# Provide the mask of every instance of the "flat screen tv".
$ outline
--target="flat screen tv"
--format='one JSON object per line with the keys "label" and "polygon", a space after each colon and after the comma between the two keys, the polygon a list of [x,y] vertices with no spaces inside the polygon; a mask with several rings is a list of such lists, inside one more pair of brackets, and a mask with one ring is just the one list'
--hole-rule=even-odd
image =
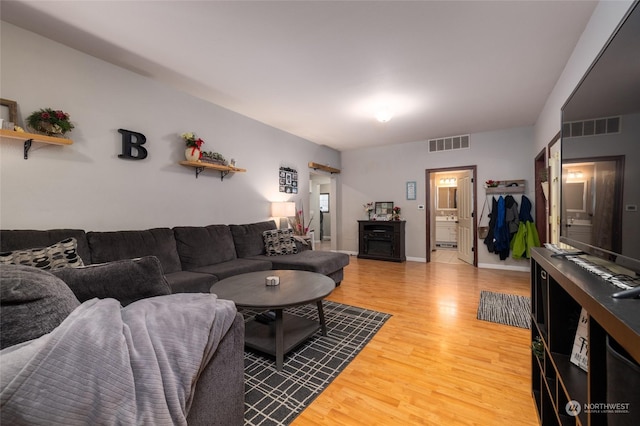
{"label": "flat screen tv", "polygon": [[561,175],[560,241],[583,251],[621,266],[636,274],[640,273],[640,8],[636,0],[614,33],[562,108]]}

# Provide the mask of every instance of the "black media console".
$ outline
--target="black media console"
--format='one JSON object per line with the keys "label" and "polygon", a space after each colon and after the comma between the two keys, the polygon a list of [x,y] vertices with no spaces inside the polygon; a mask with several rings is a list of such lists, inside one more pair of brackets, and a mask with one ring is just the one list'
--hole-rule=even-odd
{"label": "black media console", "polygon": [[[640,424],[640,299],[617,299],[610,296],[621,289],[563,257],[552,257],[553,252],[545,248],[533,248],[531,265],[532,339],[532,390],[541,425],[611,426]],[[579,340],[577,348],[583,350],[587,360],[587,371],[570,361],[583,307],[587,314],[583,318],[587,333]]]}
{"label": "black media console", "polygon": [[359,249],[358,258],[402,262],[406,261],[405,248],[405,221],[380,221],[360,220],[359,223]]}

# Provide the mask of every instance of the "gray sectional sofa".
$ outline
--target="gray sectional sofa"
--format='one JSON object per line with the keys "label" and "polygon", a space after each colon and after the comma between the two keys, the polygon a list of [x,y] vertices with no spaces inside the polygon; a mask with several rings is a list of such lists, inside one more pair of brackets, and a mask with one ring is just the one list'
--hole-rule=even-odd
{"label": "gray sectional sofa", "polygon": [[77,229],[33,230],[0,230],[0,252],[48,246],[72,236],[77,242],[77,252],[85,265],[149,256],[158,257],[172,293],[189,292],[209,292],[212,285],[219,280],[242,273],[275,269],[291,269],[311,271],[329,276],[339,285],[343,278],[343,269],[349,262],[349,256],[342,253],[311,251],[302,243],[296,242],[298,253],[270,256],[266,253],[263,232],[276,229],[274,220],[248,224],[230,225],[188,226],[105,232],[86,231]]}
{"label": "gray sectional sofa", "polygon": [[[179,293],[208,293],[217,281],[240,273],[276,269],[293,269],[317,272],[331,277],[338,285],[343,279],[343,268],[350,262],[347,254],[312,251],[296,240],[296,253],[267,255],[263,233],[277,228],[274,221],[266,221],[252,224],[232,225],[189,226],[132,231],[92,232],[76,229],[36,230],[0,230],[0,276],[2,295],[0,339],[3,357],[11,357],[11,352],[32,340],[59,330],[78,306],[115,299],[126,309],[156,296],[172,298],[178,304],[188,297],[205,296]],[[199,375],[186,421],[190,425],[238,425],[243,423],[244,403],[243,363],[244,359],[244,321],[234,308],[230,315],[234,316],[228,330],[219,337],[216,350]],[[6,264],[8,258],[22,252],[34,253],[32,249],[55,246],[55,253],[46,256],[78,266],[80,262],[88,268],[69,267],[44,271],[28,266]],[[21,419],[30,410],[17,403],[11,413],[2,413],[1,418]],[[67,252],[71,237],[76,243],[72,253]],[[50,398],[44,397],[43,402],[52,403]],[[64,242],[64,250],[59,250],[60,242]],[[38,279],[46,281],[37,286]],[[67,413],[60,407],[60,415]]]}

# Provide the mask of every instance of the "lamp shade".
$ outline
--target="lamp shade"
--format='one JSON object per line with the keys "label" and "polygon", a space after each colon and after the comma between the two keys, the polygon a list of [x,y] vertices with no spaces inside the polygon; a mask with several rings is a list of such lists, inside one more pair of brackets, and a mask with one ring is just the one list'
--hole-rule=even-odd
{"label": "lamp shade", "polygon": [[294,202],[271,202],[271,217],[291,217],[296,215],[296,208]]}

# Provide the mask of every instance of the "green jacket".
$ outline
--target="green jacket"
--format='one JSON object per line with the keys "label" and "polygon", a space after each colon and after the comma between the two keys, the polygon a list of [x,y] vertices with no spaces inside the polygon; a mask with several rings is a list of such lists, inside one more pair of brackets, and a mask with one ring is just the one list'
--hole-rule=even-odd
{"label": "green jacket", "polygon": [[536,227],[532,221],[521,222],[519,224],[518,230],[510,242],[510,247],[512,251],[512,257],[515,259],[519,259],[523,257],[530,258],[530,248],[540,246],[540,242]]}

